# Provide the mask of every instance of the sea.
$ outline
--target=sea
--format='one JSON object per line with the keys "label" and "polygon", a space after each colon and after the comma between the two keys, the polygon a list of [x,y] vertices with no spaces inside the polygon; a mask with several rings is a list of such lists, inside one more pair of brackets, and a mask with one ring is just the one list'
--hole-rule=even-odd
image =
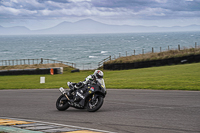
{"label": "sea", "polygon": [[200,32],[164,32],[160,33],[137,33],[103,34],[80,34],[50,35],[0,35],[0,66],[1,64],[1,60],[29,59],[40,59],[40,58],[57,60],[67,62],[75,63],[77,69],[94,69],[98,68],[98,63],[104,59],[110,56],[113,58],[117,58],[120,56],[127,56],[135,54],[136,55],[144,53],[151,52],[153,47],[155,53],[156,52],[165,51],[169,49],[178,49],[178,44],[183,48],[188,48],[195,47],[195,42],[198,47],[200,44]]}

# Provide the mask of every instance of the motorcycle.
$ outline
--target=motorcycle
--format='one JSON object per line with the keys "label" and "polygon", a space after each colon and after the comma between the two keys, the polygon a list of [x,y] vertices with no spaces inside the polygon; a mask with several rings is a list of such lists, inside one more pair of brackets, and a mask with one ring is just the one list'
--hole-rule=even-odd
{"label": "motorcycle", "polygon": [[79,109],[85,109],[85,108],[90,112],[94,112],[100,109],[103,104],[107,91],[106,92],[105,84],[103,79],[100,81],[97,80],[96,82],[91,81],[87,84],[85,84],[82,88],[75,90],[72,91],[70,96],[67,95],[69,91],[68,91],[61,87],[59,89],[62,95],[57,99],[56,104],[56,108],[60,111],[64,111],[68,109],[69,107],[73,107]]}

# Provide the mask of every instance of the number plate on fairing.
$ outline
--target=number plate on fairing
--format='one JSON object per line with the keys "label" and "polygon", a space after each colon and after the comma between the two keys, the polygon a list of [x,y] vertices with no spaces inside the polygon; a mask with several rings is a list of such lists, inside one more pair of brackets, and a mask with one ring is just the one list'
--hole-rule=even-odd
{"label": "number plate on fairing", "polygon": [[65,94],[65,91],[62,86],[61,88],[60,86],[59,91],[63,94]]}

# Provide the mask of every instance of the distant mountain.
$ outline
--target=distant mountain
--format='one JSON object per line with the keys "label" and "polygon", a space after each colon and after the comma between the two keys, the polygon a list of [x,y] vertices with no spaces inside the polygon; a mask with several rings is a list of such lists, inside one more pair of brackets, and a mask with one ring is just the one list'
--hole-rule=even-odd
{"label": "distant mountain", "polygon": [[54,27],[47,29],[37,31],[35,31],[40,33],[43,34],[53,33],[64,34],[80,34],[89,33],[87,34],[92,33],[115,33],[114,29],[113,31],[112,28],[113,27],[112,25],[108,25],[98,22],[95,21],[90,19],[86,19],[84,20],[78,21],[74,23],[66,22],[66,21],[59,24]]}
{"label": "distant mountain", "polygon": [[28,28],[21,26],[11,27],[7,28],[0,26],[0,35],[5,34],[82,34],[101,33],[127,33],[146,32],[167,32],[186,31],[200,31],[200,25],[193,25],[181,27],[182,26],[167,27],[147,26],[140,26],[120,25],[111,25],[105,24],[95,21],[91,19],[85,19],[73,23],[71,22],[67,22],[65,21],[53,27],[47,29],[35,30],[29,30]]}
{"label": "distant mountain", "polygon": [[31,34],[31,30],[30,30],[27,28],[23,26],[19,26],[9,27],[4,27],[0,26],[0,35],[14,35],[27,34]]}
{"label": "distant mountain", "polygon": [[200,25],[194,25],[183,27],[178,26],[176,27],[166,27],[148,26],[138,26],[120,25],[111,25],[105,24],[89,19],[85,19],[73,23],[69,22],[66,22],[66,21],[59,24],[54,27],[47,29],[35,31],[36,33],[45,34],[53,33],[62,34],[82,34],[87,33],[85,34],[96,33],[127,33],[144,32],[161,32],[180,31],[200,31]]}

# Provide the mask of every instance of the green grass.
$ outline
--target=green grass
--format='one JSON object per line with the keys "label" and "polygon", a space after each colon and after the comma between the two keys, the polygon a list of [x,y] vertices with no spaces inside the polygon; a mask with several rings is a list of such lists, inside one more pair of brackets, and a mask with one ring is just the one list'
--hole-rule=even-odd
{"label": "green grass", "polygon": [[145,61],[156,60],[158,60],[172,58],[187,56],[192,55],[199,55],[200,53],[200,47],[196,48],[185,48],[181,50],[170,50],[157,53],[150,53],[135,55],[130,56],[120,57],[116,59],[105,62],[106,64],[119,63],[129,63]]}
{"label": "green grass", "polygon": [[[116,71],[112,71],[104,70],[104,78],[107,88],[126,89],[149,89],[172,90],[200,90],[200,63],[192,63],[194,64],[174,65],[170,66],[154,67],[150,68],[136,69]],[[77,82],[82,81],[89,75],[93,73],[93,71],[82,71],[78,73],[71,73],[70,70],[64,70],[64,74],[51,75],[31,75],[9,76],[0,76],[0,89],[36,89],[41,88],[45,89],[48,88],[52,88],[67,87],[66,82],[68,81]],[[40,77],[45,76],[46,84],[40,84]]]}
{"label": "green grass", "polygon": [[106,86],[112,86],[112,88],[120,88],[141,89],[152,89],[173,90],[200,90],[200,63],[194,63],[196,64],[178,65],[171,66],[157,67],[140,69],[124,70],[123,72],[119,71],[115,71],[115,73],[111,72],[108,72],[107,75],[109,77],[116,77],[114,78],[109,78],[106,83],[107,83]]}

